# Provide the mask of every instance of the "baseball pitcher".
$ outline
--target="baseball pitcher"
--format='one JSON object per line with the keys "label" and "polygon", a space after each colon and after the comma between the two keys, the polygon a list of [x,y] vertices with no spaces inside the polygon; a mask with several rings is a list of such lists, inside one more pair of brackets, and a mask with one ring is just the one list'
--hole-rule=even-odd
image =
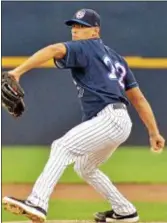
{"label": "baseball pitcher", "polygon": [[148,131],[151,146],[154,151],[160,151],[164,148],[165,140],[160,134],[151,107],[141,91],[133,74],[126,62],[121,56],[104,44],[100,36],[100,17],[98,13],[90,9],[82,9],[75,13],[73,18],[65,22],[67,26],[71,26],[72,41],[63,42],[50,45],[40,50],[33,55],[26,61],[15,69],[3,73],[2,80],[2,101],[4,106],[10,114],[16,117],[20,116],[24,111],[25,106],[23,100],[24,92],[19,83],[20,77],[28,71],[46,62],[53,58],[57,69],[70,69],[74,83],[78,91],[78,97],[83,117],[82,123],[73,128],[60,138],[53,141],[51,148],[50,156],[43,171],[35,183],[31,193],[26,200],[22,200],[12,197],[3,197],[4,208],[13,213],[25,216],[35,222],[42,222],[46,219],[48,208],[48,202],[55,186],[68,165],[74,163],[74,171],[81,177],[106,199],[111,204],[111,210],[104,212],[99,212],[95,214],[95,221],[113,221],[136,222],[139,220],[139,216],[134,205],[125,198],[117,189],[106,175],[99,170],[99,165],[105,162],[120,145],[127,140],[131,132],[132,123],[127,110],[130,101],[137,111]]}

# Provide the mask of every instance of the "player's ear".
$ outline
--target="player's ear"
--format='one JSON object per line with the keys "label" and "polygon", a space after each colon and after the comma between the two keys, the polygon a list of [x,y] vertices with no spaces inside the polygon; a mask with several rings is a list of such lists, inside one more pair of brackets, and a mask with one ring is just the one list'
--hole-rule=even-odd
{"label": "player's ear", "polygon": [[100,36],[100,27],[95,27],[95,33]]}

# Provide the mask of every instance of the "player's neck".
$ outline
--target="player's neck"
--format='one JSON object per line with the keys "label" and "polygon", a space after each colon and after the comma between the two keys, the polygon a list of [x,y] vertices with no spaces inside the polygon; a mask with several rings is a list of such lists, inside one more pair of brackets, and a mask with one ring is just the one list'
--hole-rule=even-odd
{"label": "player's neck", "polygon": [[86,38],[87,40],[92,39],[99,39],[101,37],[98,35],[92,35],[94,36],[89,36],[91,37]]}

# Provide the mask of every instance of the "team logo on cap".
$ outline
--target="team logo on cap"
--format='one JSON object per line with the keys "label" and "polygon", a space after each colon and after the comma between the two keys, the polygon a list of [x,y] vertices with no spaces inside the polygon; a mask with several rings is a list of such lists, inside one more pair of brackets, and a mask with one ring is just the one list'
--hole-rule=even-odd
{"label": "team logo on cap", "polygon": [[83,18],[86,12],[85,10],[81,10],[76,13],[76,18],[79,19]]}

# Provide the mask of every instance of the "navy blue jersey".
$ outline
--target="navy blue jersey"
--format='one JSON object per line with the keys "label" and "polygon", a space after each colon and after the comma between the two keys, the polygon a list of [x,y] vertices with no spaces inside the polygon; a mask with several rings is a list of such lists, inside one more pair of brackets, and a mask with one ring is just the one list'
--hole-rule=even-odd
{"label": "navy blue jersey", "polygon": [[77,88],[78,92],[78,97],[80,101],[81,105],[81,109],[83,114],[83,120],[87,120],[93,117],[100,111],[108,104],[116,103],[121,102],[128,105],[129,103],[125,95],[125,91],[134,87],[138,86],[134,76],[124,59],[114,51],[109,48],[103,44],[102,40],[98,38],[99,39],[94,39],[75,41],[70,41],[64,43],[67,49],[67,54],[63,59],[55,61],[55,63],[58,68],[62,68],[71,69],[73,80]]}

